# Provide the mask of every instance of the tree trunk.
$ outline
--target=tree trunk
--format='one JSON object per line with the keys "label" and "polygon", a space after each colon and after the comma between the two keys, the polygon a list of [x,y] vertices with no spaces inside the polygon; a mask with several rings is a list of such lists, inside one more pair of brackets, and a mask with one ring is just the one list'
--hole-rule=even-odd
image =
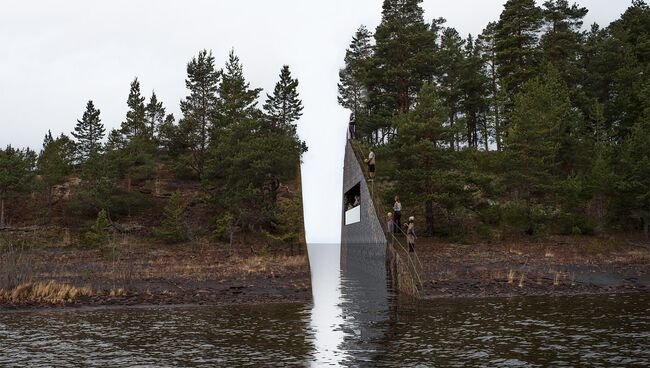
{"label": "tree trunk", "polygon": [[51,211],[52,209],[52,201],[53,185],[48,185],[48,194],[47,198],[48,210]]}
{"label": "tree trunk", "polygon": [[5,201],[3,197],[1,200],[0,198],[0,228],[4,227],[5,225]]}
{"label": "tree trunk", "polygon": [[433,201],[428,199],[425,203],[425,220],[426,222],[425,235],[429,236],[433,236],[434,230],[434,224],[433,205]]}
{"label": "tree trunk", "polygon": [[127,192],[131,192],[132,173],[132,169],[130,166],[127,172]]}

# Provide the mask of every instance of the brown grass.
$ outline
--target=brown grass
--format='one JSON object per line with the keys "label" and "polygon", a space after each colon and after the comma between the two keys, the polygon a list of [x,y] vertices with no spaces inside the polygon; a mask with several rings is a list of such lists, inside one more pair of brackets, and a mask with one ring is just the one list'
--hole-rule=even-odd
{"label": "brown grass", "polygon": [[45,283],[23,283],[8,291],[0,290],[0,298],[11,303],[30,303],[63,304],[73,302],[78,298],[84,296],[93,296],[93,291],[87,287],[77,287],[52,281]]}

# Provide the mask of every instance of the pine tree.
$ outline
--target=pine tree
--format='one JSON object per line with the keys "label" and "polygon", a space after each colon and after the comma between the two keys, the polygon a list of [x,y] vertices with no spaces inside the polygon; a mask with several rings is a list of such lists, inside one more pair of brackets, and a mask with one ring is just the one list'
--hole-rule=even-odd
{"label": "pine tree", "polygon": [[149,101],[145,108],[145,114],[148,127],[147,128],[148,133],[150,141],[155,141],[159,140],[160,128],[165,121],[166,115],[166,111],[163,105],[162,101],[159,102],[155,93],[156,92],[152,92],[152,95]]}
{"label": "pine tree", "polygon": [[243,72],[243,67],[238,57],[235,55],[234,50],[231,50],[228,60],[222,73],[222,80],[218,90],[220,98],[219,113],[219,120],[218,129],[230,129],[248,122],[252,119],[259,118],[262,114],[257,107],[257,100],[261,91],[260,88],[251,89],[249,84],[245,79]]}
{"label": "pine tree", "polygon": [[494,22],[490,22],[476,41],[486,68],[487,88],[486,98],[488,105],[488,115],[485,124],[493,129],[493,138],[496,145],[496,150],[501,152],[503,145],[503,138],[505,130],[502,114],[503,106],[503,94],[500,89],[500,83],[498,73],[498,63],[496,53],[496,28],[497,24]]}
{"label": "pine tree", "polygon": [[562,162],[561,153],[564,137],[560,134],[565,131],[566,125],[575,120],[575,113],[571,105],[567,88],[560,76],[558,71],[549,66],[544,74],[526,83],[521,93],[515,98],[509,134],[507,140],[507,149],[509,160],[508,177],[512,186],[515,190],[515,197],[526,201],[529,211],[536,200],[552,195],[557,190]]}
{"label": "pine tree", "polygon": [[508,0],[505,5],[495,29],[496,51],[500,81],[504,89],[511,96],[518,92],[523,84],[533,76],[539,62],[538,47],[538,35],[542,25],[542,10],[536,6],[535,0]]}
{"label": "pine tree", "polygon": [[[625,226],[629,226],[629,219],[641,219],[644,233],[646,240],[650,240],[650,108],[646,108],[643,117],[631,128],[630,132],[620,146],[615,148],[614,163],[610,169],[615,173],[614,191],[616,195],[613,201],[611,216],[615,223],[621,223]],[[650,96],[650,88],[643,92],[646,96]]]}
{"label": "pine tree", "polygon": [[37,162],[37,169],[40,177],[45,185],[48,205],[49,210],[52,206],[52,192],[55,185],[61,183],[65,176],[71,173],[74,156],[74,144],[66,135],[62,134],[54,140],[49,130],[44,139],[43,148],[38,157]]}
{"label": "pine tree", "polygon": [[339,71],[338,96],[338,101],[340,105],[352,111],[358,120],[367,103],[367,90],[366,85],[367,81],[368,65],[373,54],[371,40],[372,35],[365,26],[361,25],[356,32],[349,47],[346,51],[345,60],[345,67]]}
{"label": "pine tree", "polygon": [[0,149],[0,228],[6,227],[5,208],[5,202],[15,195],[26,191],[30,188],[33,177],[33,172],[36,156],[34,152],[28,149],[18,149],[8,146],[5,150]]}
{"label": "pine tree", "polygon": [[131,84],[127,104],[129,108],[126,114],[126,120],[122,123],[119,131],[112,131],[109,137],[109,141],[107,145],[111,158],[121,171],[126,173],[126,181],[125,185],[128,192],[131,192],[133,179],[136,174],[141,174],[142,177],[147,177],[151,170],[152,160],[152,156],[155,150],[154,143],[150,140],[151,136],[148,129],[146,117],[145,98],[141,95],[139,82],[136,77]]}
{"label": "pine tree", "polygon": [[126,142],[128,142],[136,138],[143,138],[147,136],[147,130],[146,111],[144,102],[146,98],[141,95],[140,84],[136,77],[130,85],[130,92],[127,100],[127,104],[129,108],[126,115],[126,119],[121,126],[121,132]]}
{"label": "pine tree", "polygon": [[400,133],[394,141],[392,156],[396,157],[397,168],[394,175],[399,181],[400,193],[409,193],[408,197],[412,205],[424,204],[425,210],[425,234],[432,235],[434,231],[433,207],[437,203],[441,203],[444,197],[452,197],[459,189],[452,185],[450,179],[450,171],[453,167],[452,154],[449,142],[453,132],[446,123],[449,115],[444,99],[440,97],[432,84],[425,84],[419,93],[414,109],[398,118],[398,129]]}
{"label": "pine tree", "polygon": [[[464,60],[463,48],[465,42],[454,28],[446,28],[443,32],[441,38],[441,43],[437,59],[439,63],[441,74],[438,81],[440,88],[440,94],[446,102],[446,106],[448,114],[448,126],[457,133],[462,132],[462,128],[458,123],[457,117],[461,112],[461,108],[463,93],[461,86],[463,76]],[[460,146],[458,134],[451,134],[449,143],[452,150]]]}
{"label": "pine tree", "polygon": [[156,229],[156,236],[167,243],[176,243],[188,240],[189,238],[188,228],[184,218],[184,214],[186,207],[180,192],[176,191],[172,195],[169,201],[163,211],[163,219],[160,227]]}
{"label": "pine tree", "polygon": [[649,105],[645,91],[648,81],[646,76],[650,59],[650,52],[647,45],[650,38],[650,8],[644,1],[636,0],[631,5],[619,19],[611,23],[607,29],[607,37],[604,42],[601,62],[606,66],[605,74],[601,77],[607,84],[606,89],[608,93],[605,113],[607,120],[611,123],[614,139],[620,142],[631,132],[632,128],[644,115],[644,111]]}
{"label": "pine tree", "polygon": [[577,64],[583,42],[583,33],[580,31],[583,24],[583,19],[589,11],[585,7],[579,7],[576,3],[570,6],[568,0],[546,0],[543,5],[543,15],[547,30],[545,34],[541,37],[540,43],[546,60],[551,63],[556,69],[560,71],[566,82],[573,83],[577,82],[579,70]]}
{"label": "pine tree", "polygon": [[103,247],[109,244],[110,238],[109,227],[111,224],[106,210],[103,209],[98,212],[95,222],[89,231],[84,234],[83,245],[90,247],[94,247],[99,248]]}
{"label": "pine tree", "polygon": [[202,177],[207,158],[207,152],[210,141],[210,135],[215,126],[215,122],[217,118],[219,101],[217,94],[220,76],[220,72],[215,69],[214,58],[211,51],[203,50],[187,64],[187,72],[186,87],[190,93],[181,103],[181,110],[184,116],[179,123],[179,131],[182,135],[189,152],[185,160],[188,164],[198,175]]}
{"label": "pine tree", "polygon": [[84,163],[92,155],[100,152],[102,147],[101,141],[104,137],[105,133],[104,125],[101,123],[100,114],[100,110],[96,109],[92,101],[88,101],[85,111],[81,120],[78,120],[72,135],[76,140],[77,154],[77,162]]}
{"label": "pine tree", "polygon": [[264,108],[267,114],[273,122],[282,128],[295,133],[295,127],[292,123],[301,117],[303,108],[297,89],[299,83],[297,79],[293,79],[289,68],[286,64],[281,71],[280,80],[276,85],[272,96],[267,94],[267,99]]}
{"label": "pine tree", "polygon": [[421,5],[422,0],[384,0],[383,6],[382,19],[374,34],[375,40],[375,47],[367,85],[369,98],[368,107],[371,116],[367,120],[373,124],[367,128],[375,135],[374,142],[384,141],[395,134],[392,122],[394,115],[409,111],[413,104],[418,92],[425,81],[431,78],[434,68],[435,45],[434,34],[424,20]]}
{"label": "pine tree", "polygon": [[479,136],[483,142],[484,151],[489,151],[489,140],[491,133],[491,128],[487,116],[488,105],[486,97],[488,94],[488,80],[484,71],[484,62],[480,54],[480,48],[471,35],[466,39],[464,54],[464,61],[462,64],[462,75],[460,85],[460,90],[462,91],[461,104],[465,122],[466,130],[466,137],[467,145],[471,148],[477,149],[479,146]]}

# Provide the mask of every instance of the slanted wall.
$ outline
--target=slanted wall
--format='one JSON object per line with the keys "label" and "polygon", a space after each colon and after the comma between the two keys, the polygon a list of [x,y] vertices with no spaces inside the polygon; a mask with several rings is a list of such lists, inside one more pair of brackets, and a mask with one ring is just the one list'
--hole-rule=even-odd
{"label": "slanted wall", "polygon": [[381,226],[380,220],[377,216],[370,192],[361,167],[349,142],[346,142],[343,182],[343,193],[347,192],[360,182],[360,222],[345,226],[345,204],[342,198],[342,229],[341,236],[342,256],[343,260],[363,268],[365,272],[386,278],[386,267],[387,241]]}

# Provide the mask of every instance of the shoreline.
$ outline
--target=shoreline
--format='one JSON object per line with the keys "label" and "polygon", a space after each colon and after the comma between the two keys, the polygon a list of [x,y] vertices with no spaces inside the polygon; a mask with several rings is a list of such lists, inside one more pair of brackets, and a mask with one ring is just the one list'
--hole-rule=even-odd
{"label": "shoreline", "polygon": [[431,299],[465,297],[477,298],[494,297],[595,295],[643,292],[650,292],[650,251],[632,245],[603,249],[590,238],[574,237],[554,237],[549,239],[512,242],[484,243],[468,245],[450,243],[434,239],[422,239],[416,247],[416,252],[423,266],[420,271],[422,282],[421,299]]}
{"label": "shoreline", "polygon": [[216,306],[289,303],[303,303],[311,300],[311,283],[307,255],[291,255],[283,249],[259,253],[252,248],[213,246],[196,249],[184,246],[170,246],[139,243],[134,245],[120,244],[112,251],[66,247],[50,247],[23,251],[4,267],[4,274],[0,275],[0,282],[12,275],[27,275],[19,280],[13,280],[13,286],[0,291],[0,310],[100,307],[123,306],[211,305]]}

